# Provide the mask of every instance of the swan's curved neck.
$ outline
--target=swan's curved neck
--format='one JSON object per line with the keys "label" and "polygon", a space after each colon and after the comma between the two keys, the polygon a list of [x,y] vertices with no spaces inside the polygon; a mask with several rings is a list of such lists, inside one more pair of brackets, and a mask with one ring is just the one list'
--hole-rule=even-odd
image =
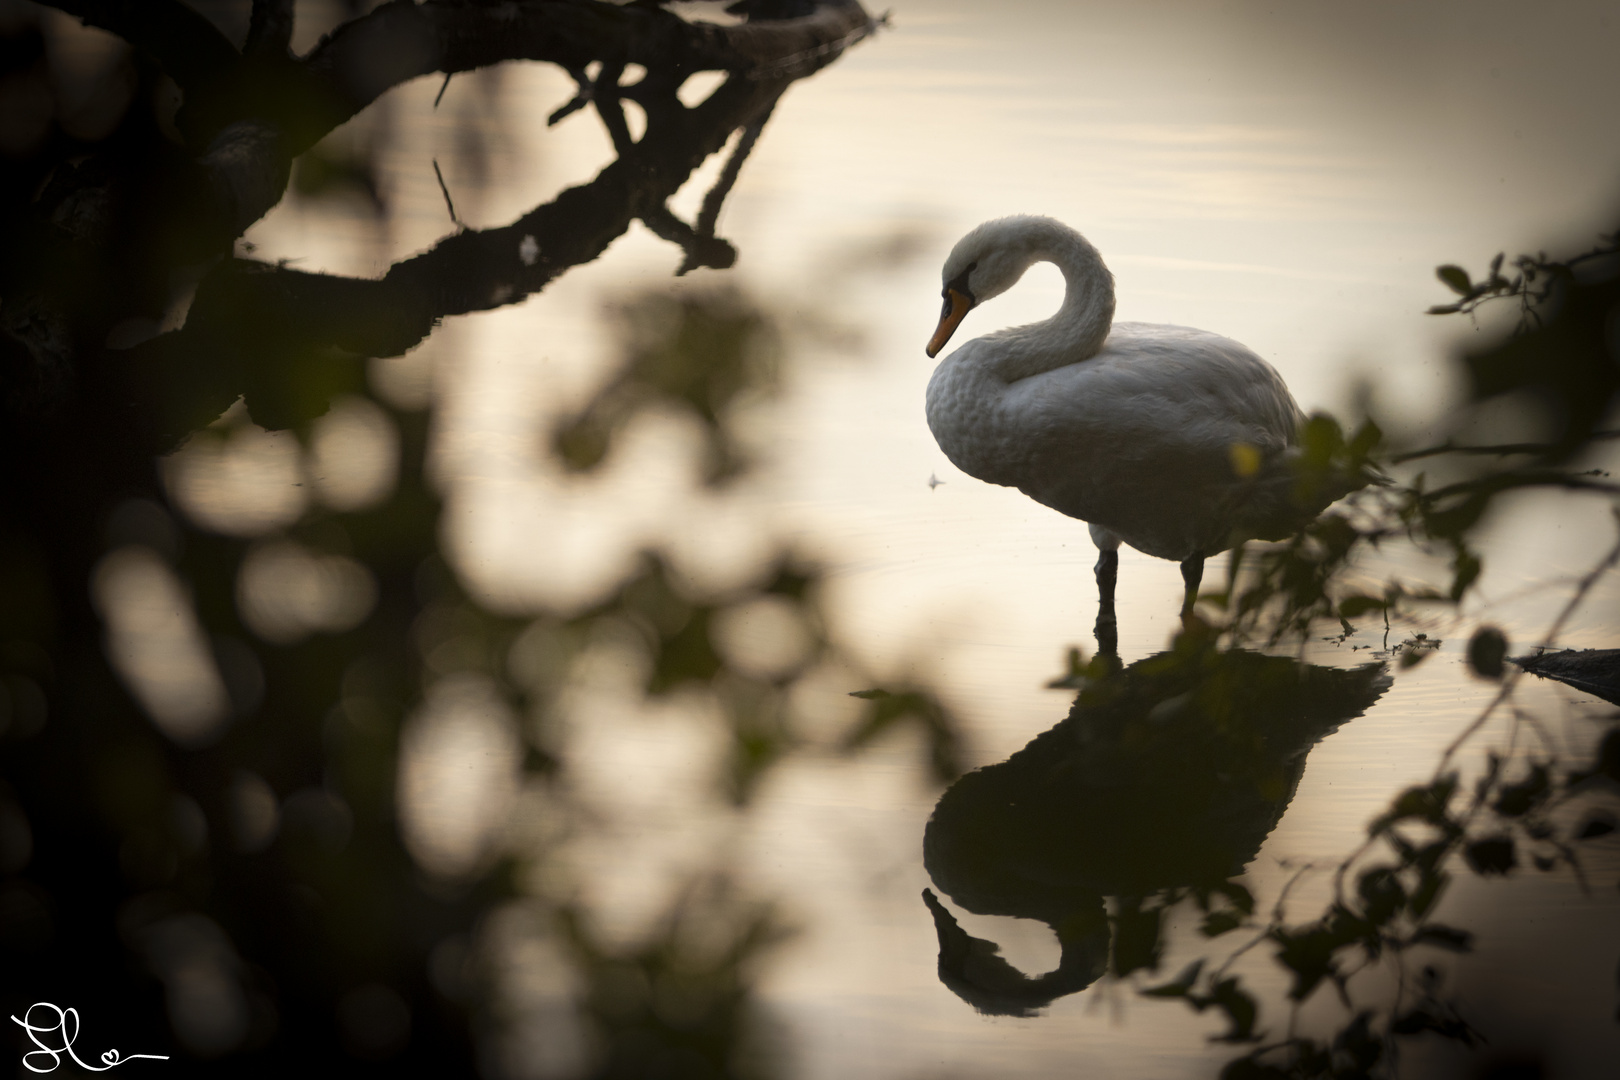
{"label": "swan's curved neck", "polygon": [[1046,229],[1031,247],[1030,264],[1043,261],[1055,263],[1065,278],[1065,301],[1053,318],[1007,330],[996,336],[1011,339],[1015,347],[1000,350],[996,373],[1007,383],[1088,359],[1100,350],[1111,329],[1115,306],[1113,278],[1095,248],[1083,237],[1067,228],[1061,232]]}

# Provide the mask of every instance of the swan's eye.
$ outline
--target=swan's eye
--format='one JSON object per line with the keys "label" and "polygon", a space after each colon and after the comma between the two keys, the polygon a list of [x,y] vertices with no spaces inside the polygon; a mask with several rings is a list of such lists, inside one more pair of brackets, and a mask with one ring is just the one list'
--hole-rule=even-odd
{"label": "swan's eye", "polygon": [[967,266],[960,274],[947,283],[944,293],[946,299],[945,306],[947,313],[950,308],[950,292],[954,290],[964,296],[968,301],[970,306],[976,303],[976,299],[968,284],[969,278],[971,274],[977,266],[977,260]]}

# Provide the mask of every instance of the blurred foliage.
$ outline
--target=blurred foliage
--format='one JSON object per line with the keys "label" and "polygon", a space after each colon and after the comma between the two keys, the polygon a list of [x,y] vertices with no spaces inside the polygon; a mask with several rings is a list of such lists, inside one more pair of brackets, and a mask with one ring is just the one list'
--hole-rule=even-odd
{"label": "blurred foliage", "polygon": [[645,408],[674,406],[699,421],[705,442],[703,473],[708,484],[716,486],[741,474],[749,465],[748,457],[733,433],[732,411],[755,399],[773,397],[779,385],[780,335],[769,316],[734,290],[722,290],[703,295],[670,296],[653,292],[619,304],[610,317],[620,336],[621,361],[587,404],[557,427],[552,442],[557,456],[576,471],[597,467],[610,451],[614,437]]}
{"label": "blurred foliage", "polygon": [[[649,125],[600,176],[502,228],[461,231],[370,281],[259,263],[202,212],[233,192],[189,187],[231,107],[304,125],[289,190],[307,200],[359,194],[378,238],[392,226],[378,171],[398,118],[385,104],[323,142],[308,103],[280,95],[306,59],[288,53],[292,4],[205,5],[248,28],[242,48],[187,4],[61,4],[141,39],[140,50],[29,8],[0,28],[0,566],[0,1014],[20,1015],[37,1000],[78,1009],[82,1049],[169,1054],[168,1075],[276,1076],[329,1067],[349,1075],[507,1075],[761,1077],[781,1074],[786,1048],[754,988],[789,920],[731,876],[733,850],[713,849],[636,933],[606,932],[563,848],[609,844],[576,781],[564,716],[568,692],[601,675],[604,647],[634,661],[611,669],[628,698],[721,718],[704,804],[731,822],[790,754],[841,748],[805,720],[816,680],[874,681],[831,635],[819,608],[822,569],[774,539],[758,566],[699,588],[660,550],[650,550],[584,610],[496,613],[467,589],[443,544],[441,495],[430,482],[428,392],[400,393],[440,317],[512,303],[599,253],[638,216],[683,246],[687,263],[721,263],[714,221],[747,152],[735,150],[695,229],[676,220],[663,203],[740,128],[757,140],[775,97],[872,29],[856,5],[797,33],[842,35],[772,70],[735,73],[691,108],[675,99],[688,60],[621,87],[622,63],[581,79],[581,96],[613,130],[625,95],[642,103]],[[623,335],[599,395],[555,440],[565,463],[584,470],[610,456],[616,436],[642,410],[685,412],[704,432],[697,472],[716,488],[749,467],[739,416],[778,389],[779,317],[735,289],[672,295],[655,290],[624,300],[610,316]],[[558,18],[595,17],[591,35],[539,37],[577,57],[624,35],[714,49],[725,31],[694,31],[658,6],[556,5]],[[353,5],[342,10],[407,68],[420,54],[389,47],[388,27],[421,34],[425,16],[478,23],[481,5]],[[561,1036],[575,1056],[515,1059],[538,1022],[520,1007],[531,982],[565,987]],[[50,68],[54,33],[113,43],[92,87]],[[208,160],[269,208],[290,178],[245,152]],[[436,796],[414,746],[457,752],[480,783]],[[222,63],[231,79],[182,94],[158,60],[197,71]],[[458,133],[459,177],[486,175],[479,133]],[[362,498],[333,487],[361,458],[379,479]],[[811,14],[822,5],[760,4],[759,19]],[[511,944],[516,911],[549,928]],[[470,76],[480,108],[501,108],[488,80]]]}
{"label": "blurred foliage", "polygon": [[891,731],[910,723],[921,731],[926,748],[929,769],[936,782],[949,783],[962,773],[962,736],[957,722],[932,691],[922,686],[900,686],[893,690],[879,688],[853,692],[849,695],[870,702],[860,719],[843,740],[845,752],[856,752],[870,745]]}
{"label": "blurred foliage", "polygon": [[581,1003],[605,1052],[595,1076],[627,1080],[651,1076],[699,1080],[727,1077],[760,1080],[782,1075],[785,1046],[750,989],[762,959],[792,935],[789,927],[772,906],[738,896],[736,887],[722,878],[708,878],[686,888],[647,938],[620,949],[597,941],[578,912],[567,908],[562,916],[566,937],[586,979]]}

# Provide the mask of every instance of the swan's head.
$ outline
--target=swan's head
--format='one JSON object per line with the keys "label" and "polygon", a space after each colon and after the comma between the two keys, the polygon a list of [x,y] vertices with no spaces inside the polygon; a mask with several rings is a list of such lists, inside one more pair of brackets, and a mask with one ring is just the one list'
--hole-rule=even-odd
{"label": "swan's head", "polygon": [[988,221],[972,230],[956,244],[945,263],[942,273],[944,306],[938,327],[927,347],[927,356],[936,357],[970,309],[1012,288],[1033,263],[1049,258],[1056,244],[1081,241],[1078,234],[1060,222],[1046,217],[1022,215]]}

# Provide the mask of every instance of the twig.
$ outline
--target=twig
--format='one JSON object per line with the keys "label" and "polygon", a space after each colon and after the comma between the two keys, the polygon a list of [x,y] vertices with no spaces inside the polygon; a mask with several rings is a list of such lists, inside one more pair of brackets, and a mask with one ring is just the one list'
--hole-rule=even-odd
{"label": "twig", "polygon": [[634,146],[623,108],[618,82],[624,70],[623,63],[604,63],[595,82],[591,97],[596,109],[608,132],[616,154],[623,158]]}
{"label": "twig", "polygon": [[1306,873],[1314,868],[1314,864],[1306,863],[1297,870],[1284,886],[1273,906],[1271,917],[1264,931],[1234,951],[1210,976],[1212,983],[1218,981],[1221,977],[1240,956],[1270,938],[1273,931],[1282,924],[1284,917],[1284,906],[1288,895],[1295,885]]}
{"label": "twig", "polygon": [[742,165],[749,155],[774,109],[774,99],[756,119],[746,126],[720,177],[706,196],[696,223],[696,232],[702,237],[713,237],[722,205],[739,176]]}
{"label": "twig", "polygon": [[1552,487],[1614,495],[1620,495],[1620,485],[1591,479],[1585,474],[1576,474],[1548,469],[1539,469],[1496,474],[1473,480],[1459,482],[1419,495],[1422,502],[1431,504],[1442,499],[1458,495],[1494,495],[1504,491],[1530,487]]}
{"label": "twig", "polygon": [[550,114],[547,120],[547,126],[554,126],[566,117],[583,108],[593,100],[595,89],[595,82],[589,77],[586,67],[568,66],[567,70],[576,83],[577,89],[575,96],[568,102]]}
{"label": "twig", "polygon": [[456,213],[451,196],[436,158],[433,161],[433,167],[441,192],[446,203],[449,216],[453,223],[459,226],[463,225]]}
{"label": "twig", "polygon": [[[1516,443],[1480,446],[1456,444],[1449,442],[1395,455],[1389,459],[1392,464],[1401,464],[1408,461],[1450,453],[1461,454],[1507,456],[1505,455],[1545,453],[1559,448],[1555,444],[1541,443]],[[1605,430],[1592,433],[1588,438],[1595,441],[1620,438],[1620,430]]]}

